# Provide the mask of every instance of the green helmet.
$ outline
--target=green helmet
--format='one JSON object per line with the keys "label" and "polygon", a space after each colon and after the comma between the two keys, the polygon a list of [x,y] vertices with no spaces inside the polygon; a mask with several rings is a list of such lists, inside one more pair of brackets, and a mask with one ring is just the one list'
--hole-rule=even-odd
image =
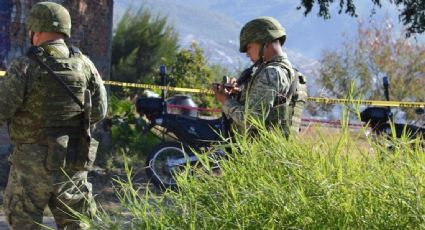
{"label": "green helmet", "polygon": [[37,32],[55,32],[64,34],[66,37],[70,37],[71,33],[71,18],[69,13],[67,9],[60,5],[56,3],[52,2],[39,2],[32,7],[30,11],[27,23],[30,31]]}
{"label": "green helmet", "polygon": [[281,45],[283,45],[286,39],[286,34],[285,30],[281,25],[275,18],[269,17],[261,17],[250,21],[241,29],[240,36],[240,46],[239,50],[243,53],[247,51],[247,45],[251,42],[257,42],[261,44],[264,44],[279,38]]}

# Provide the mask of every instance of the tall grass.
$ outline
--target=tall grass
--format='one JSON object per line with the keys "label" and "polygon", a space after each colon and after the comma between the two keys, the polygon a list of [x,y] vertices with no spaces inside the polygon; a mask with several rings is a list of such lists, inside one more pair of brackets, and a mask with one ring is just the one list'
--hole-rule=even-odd
{"label": "tall grass", "polygon": [[130,174],[127,182],[121,181],[118,193],[124,213],[112,215],[104,212],[99,214],[91,226],[98,229],[285,229],[425,229],[425,152],[419,141],[393,140],[395,146],[390,153],[385,146],[375,141],[365,140],[346,130],[338,134],[330,135],[317,130],[317,138],[291,138],[287,141],[279,131],[259,129],[257,138],[251,139],[244,136],[236,136],[236,144],[231,144],[232,152],[228,160],[220,162],[221,170],[219,174],[214,173],[208,166],[208,161],[204,157],[202,161],[206,169],[200,170],[193,175],[187,172],[178,177],[178,191],[168,190],[158,196],[150,192],[142,193],[132,184]]}

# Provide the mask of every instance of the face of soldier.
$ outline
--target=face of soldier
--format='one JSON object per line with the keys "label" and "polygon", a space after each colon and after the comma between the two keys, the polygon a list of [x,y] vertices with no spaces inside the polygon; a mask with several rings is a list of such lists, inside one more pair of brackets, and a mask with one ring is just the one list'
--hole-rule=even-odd
{"label": "face of soldier", "polygon": [[257,43],[253,42],[249,43],[248,42],[246,54],[250,59],[253,63],[254,63],[260,59],[260,51],[261,45]]}
{"label": "face of soldier", "polygon": [[39,45],[40,41],[39,43],[41,37],[41,33],[43,32],[37,32],[29,31],[29,33],[31,45],[35,46]]}

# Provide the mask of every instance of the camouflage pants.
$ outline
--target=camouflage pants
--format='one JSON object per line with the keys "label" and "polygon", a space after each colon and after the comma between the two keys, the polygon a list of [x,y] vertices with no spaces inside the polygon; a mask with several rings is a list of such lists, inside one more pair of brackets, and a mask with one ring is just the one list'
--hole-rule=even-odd
{"label": "camouflage pants", "polygon": [[87,171],[83,171],[73,172],[68,170],[65,174],[62,170],[52,171],[47,170],[45,166],[47,151],[47,146],[38,144],[17,144],[10,158],[11,166],[8,183],[5,193],[4,201],[6,216],[10,229],[40,229],[43,217],[44,208],[48,205],[53,214],[54,218],[59,229],[85,229],[75,216],[71,214],[70,209],[86,215],[93,214],[96,208],[92,196],[92,186],[87,180]]}

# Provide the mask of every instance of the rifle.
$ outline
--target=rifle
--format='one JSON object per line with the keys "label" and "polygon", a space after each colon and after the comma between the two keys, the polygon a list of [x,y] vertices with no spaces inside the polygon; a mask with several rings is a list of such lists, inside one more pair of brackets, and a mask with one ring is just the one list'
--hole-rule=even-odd
{"label": "rifle", "polygon": [[243,71],[240,76],[237,80],[237,82],[236,80],[237,85],[241,85],[248,81],[252,76],[253,68],[255,68],[257,65],[257,63],[255,63],[248,68]]}
{"label": "rifle", "polygon": [[[233,133],[231,129],[231,125],[232,121],[230,117],[229,119],[222,111],[222,125],[224,133],[224,137],[233,139]],[[249,80],[252,76],[253,68],[257,66],[258,63],[254,63],[253,65],[243,71],[240,76],[236,81],[236,85],[238,86],[242,85]],[[223,83],[222,83],[225,88],[230,90],[235,88],[234,87],[233,85],[224,84],[228,82],[228,77],[224,75],[223,79]],[[232,94],[232,96],[236,97],[239,102],[240,96],[240,92],[237,92]],[[216,83],[217,87],[221,84]],[[229,148],[228,151],[230,151]]]}
{"label": "rifle", "polygon": [[89,89],[85,89],[84,94],[84,106],[83,111],[84,109],[83,116],[83,133],[85,141],[83,148],[84,151],[89,150],[90,146],[91,138],[92,140],[91,135],[90,118],[92,106],[91,95],[91,93]]}
{"label": "rifle", "polygon": [[[236,86],[240,86],[242,85],[249,80],[252,76],[253,68],[255,68],[256,67],[258,63],[254,63],[253,65],[243,71],[242,72],[238,79],[236,81]],[[239,93],[240,88],[235,87],[233,84],[228,83],[228,79],[230,79],[226,76],[224,76],[222,82],[223,83],[213,83],[213,86],[217,88],[221,85],[226,89],[228,90],[232,90],[236,88],[235,92],[231,94],[236,97]]]}

